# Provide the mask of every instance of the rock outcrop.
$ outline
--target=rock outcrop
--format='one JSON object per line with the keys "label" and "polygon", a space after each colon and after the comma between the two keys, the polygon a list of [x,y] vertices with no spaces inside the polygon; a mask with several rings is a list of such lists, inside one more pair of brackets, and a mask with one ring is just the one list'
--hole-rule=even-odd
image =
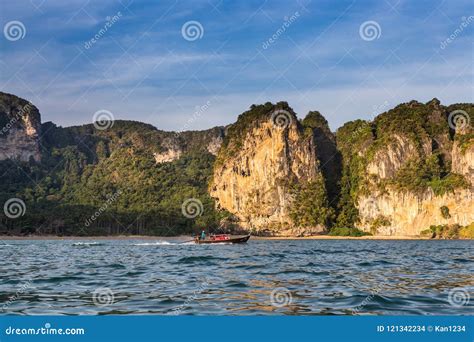
{"label": "rock outcrop", "polygon": [[183,153],[183,150],[180,146],[177,139],[169,138],[165,138],[161,143],[161,149],[165,150],[162,152],[154,152],[153,155],[155,160],[157,164],[171,162],[180,158]]}
{"label": "rock outcrop", "polygon": [[466,142],[464,147],[461,142],[457,140],[454,141],[452,152],[452,171],[458,174],[462,175],[472,184],[474,184],[474,143],[471,137],[471,143]]}
{"label": "rock outcrop", "polygon": [[41,123],[40,114],[37,108],[29,102],[12,95],[4,93],[0,93],[0,160],[11,159],[23,161],[28,161],[32,158],[37,161],[41,160],[41,155],[39,145],[39,136]]}
{"label": "rock outcrop", "polygon": [[367,173],[380,179],[388,179],[394,177],[399,169],[410,159],[422,158],[426,155],[431,154],[431,141],[425,138],[421,145],[423,150],[419,152],[417,147],[413,141],[407,137],[395,133],[391,138],[391,141],[383,148],[378,150],[375,154],[372,161],[367,164]]}
{"label": "rock outcrop", "polygon": [[[291,216],[292,208],[301,204],[295,203],[292,189],[295,184],[307,184],[322,178],[313,135],[305,133],[304,129],[297,119],[291,108],[285,103],[274,105],[268,103],[263,106],[256,106],[241,115],[238,120],[229,130],[229,135],[218,155],[214,170],[213,180],[210,186],[210,194],[215,198],[219,207],[227,210],[238,218],[240,226],[260,234],[273,235],[312,235],[325,231],[325,225],[298,226]],[[320,183],[324,192],[324,184]]]}
{"label": "rock outcrop", "polygon": [[208,152],[215,156],[217,156],[218,153],[221,146],[223,142],[224,133],[222,131],[222,134],[217,135],[211,138],[210,142],[209,143],[206,148]]}
{"label": "rock outcrop", "polygon": [[216,157],[225,136],[225,131],[224,127],[216,127],[208,130],[198,131],[187,131],[178,133],[170,132],[161,132],[162,138],[159,147],[160,151],[153,152],[154,158],[157,164],[171,162],[180,158],[184,153],[195,150],[199,150],[206,151]]}
{"label": "rock outcrop", "polygon": [[[462,115],[466,118],[461,127],[456,127],[451,117],[455,108],[442,107],[436,99],[424,105],[412,102],[382,115],[374,122],[375,130],[378,134],[365,152],[366,162],[361,174],[362,182],[355,200],[359,215],[358,228],[376,235],[403,235],[418,236],[423,231],[434,225],[448,225],[457,224],[463,226],[474,223],[474,184],[473,180],[474,162],[474,140],[469,123],[474,112],[474,106],[463,106]],[[399,123],[400,115],[404,115],[405,127],[394,128],[394,124]]]}
{"label": "rock outcrop", "polygon": [[[361,221],[358,225],[362,230],[372,233],[373,235],[390,236],[419,236],[421,232],[433,225],[438,225],[457,224],[464,226],[471,224],[474,220],[474,192],[470,189],[458,189],[451,193],[447,193],[440,195],[435,195],[431,189],[429,189],[420,194],[408,191],[389,191],[386,193],[376,193],[372,195],[359,197],[358,207]],[[442,208],[448,208],[448,215],[444,214]]]}

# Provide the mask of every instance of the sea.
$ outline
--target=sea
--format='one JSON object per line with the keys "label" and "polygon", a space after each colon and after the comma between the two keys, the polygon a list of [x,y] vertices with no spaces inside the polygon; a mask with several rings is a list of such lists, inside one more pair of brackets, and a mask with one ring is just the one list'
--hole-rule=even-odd
{"label": "sea", "polygon": [[261,315],[472,315],[474,311],[474,242],[466,240],[261,240],[251,239],[247,244],[199,245],[177,239],[150,239],[74,240],[0,240],[0,314],[7,315]]}

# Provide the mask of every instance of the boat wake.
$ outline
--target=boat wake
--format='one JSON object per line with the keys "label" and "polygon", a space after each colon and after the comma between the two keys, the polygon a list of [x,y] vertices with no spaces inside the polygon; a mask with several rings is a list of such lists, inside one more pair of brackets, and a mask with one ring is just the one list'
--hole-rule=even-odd
{"label": "boat wake", "polygon": [[103,243],[95,242],[76,242],[71,245],[76,246],[99,246],[103,245]]}
{"label": "boat wake", "polygon": [[170,245],[179,245],[179,243],[174,243],[166,241],[154,241],[156,242],[152,242],[136,243],[132,245],[135,246],[153,246]]}

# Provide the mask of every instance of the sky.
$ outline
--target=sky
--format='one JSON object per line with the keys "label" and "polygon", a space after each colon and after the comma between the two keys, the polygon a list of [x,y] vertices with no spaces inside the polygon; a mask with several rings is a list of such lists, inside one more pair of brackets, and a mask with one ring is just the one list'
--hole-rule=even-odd
{"label": "sky", "polygon": [[334,130],[348,121],[360,118],[369,120],[400,103],[415,100],[426,102],[436,97],[444,104],[474,101],[474,4],[473,0],[445,1],[415,1],[393,0],[363,1],[346,0],[330,1],[303,0],[293,1],[234,1],[210,0],[178,1],[126,0],[117,1],[57,0],[7,0],[0,3],[0,24],[4,31],[0,39],[0,90],[28,99],[39,108],[43,122],[50,121],[62,126],[92,123],[95,113],[106,111],[114,118],[146,122],[164,130],[204,129],[235,122],[238,115],[253,105],[267,102],[287,101],[301,119],[311,110],[320,110]]}

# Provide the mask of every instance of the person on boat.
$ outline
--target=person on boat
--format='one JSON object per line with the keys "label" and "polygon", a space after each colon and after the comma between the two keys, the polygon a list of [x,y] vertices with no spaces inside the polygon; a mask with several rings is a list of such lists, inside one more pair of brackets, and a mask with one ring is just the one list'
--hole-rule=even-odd
{"label": "person on boat", "polygon": [[201,240],[205,240],[206,238],[206,234],[204,230],[202,230],[201,235]]}

